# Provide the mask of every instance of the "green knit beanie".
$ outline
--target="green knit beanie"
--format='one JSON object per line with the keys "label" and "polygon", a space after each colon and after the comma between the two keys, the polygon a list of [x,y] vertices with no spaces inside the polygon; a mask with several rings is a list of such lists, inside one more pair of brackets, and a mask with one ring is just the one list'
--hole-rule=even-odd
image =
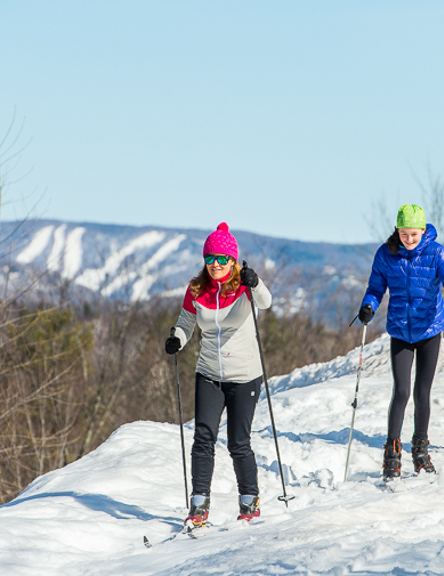
{"label": "green knit beanie", "polygon": [[399,208],[397,219],[397,228],[415,228],[422,229],[426,228],[426,223],[424,210],[420,206],[413,204],[405,204]]}

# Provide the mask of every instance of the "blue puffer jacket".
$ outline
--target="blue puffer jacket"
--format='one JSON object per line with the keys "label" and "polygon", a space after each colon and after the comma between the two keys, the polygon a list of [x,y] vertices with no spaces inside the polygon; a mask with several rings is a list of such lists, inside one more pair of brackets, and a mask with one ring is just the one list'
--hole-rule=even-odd
{"label": "blue puffer jacket", "polygon": [[370,304],[375,313],[388,287],[390,296],[387,317],[387,331],[392,337],[409,342],[414,342],[433,337],[444,330],[444,304],[441,294],[441,283],[444,283],[444,247],[434,241],[437,236],[436,230],[433,225],[427,224],[426,231],[419,244],[414,250],[410,251],[401,246],[397,254],[391,254],[386,243],[376,251],[368,286],[362,304]]}

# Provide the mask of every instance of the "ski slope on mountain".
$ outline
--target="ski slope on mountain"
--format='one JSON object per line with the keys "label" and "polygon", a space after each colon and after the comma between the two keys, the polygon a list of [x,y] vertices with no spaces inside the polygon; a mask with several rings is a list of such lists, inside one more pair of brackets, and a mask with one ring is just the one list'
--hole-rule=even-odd
{"label": "ski slope on mountain", "polygon": [[[0,285],[12,282],[9,292],[39,274],[39,289],[51,295],[55,283],[68,281],[75,293],[92,296],[98,295],[115,300],[146,302],[157,296],[175,295],[178,286],[186,286],[191,278],[202,269],[202,247],[211,229],[163,228],[148,226],[143,227],[53,220],[41,220],[28,222],[3,222],[0,231]],[[371,244],[353,245],[318,242],[304,242],[283,238],[275,238],[238,230],[234,232],[238,242],[241,257],[266,278],[273,278],[278,268],[280,281],[273,290],[276,313],[285,308],[286,313],[297,313],[309,298],[322,302],[326,295],[336,291],[339,285],[347,300],[350,293],[361,292],[376,246]],[[9,275],[10,267],[14,276]]]}
{"label": "ski slope on mountain", "polygon": [[[266,397],[260,397],[251,438],[258,461],[262,516],[248,525],[237,522],[237,491],[230,458],[227,453],[224,423],[217,446],[210,515],[211,528],[201,530],[197,541],[179,534],[186,513],[179,430],[176,425],[138,421],[119,428],[102,446],[75,463],[38,478],[12,502],[0,507],[0,573],[17,576],[78,576],[255,575],[387,575],[400,576],[444,574],[444,367],[441,355],[432,395],[431,454],[438,473],[433,476],[408,477],[388,491],[379,477],[391,389],[391,379],[387,335],[366,346],[348,480],[343,481],[359,350],[327,363],[303,367],[286,376],[269,379],[287,492],[295,497],[287,507],[276,499],[282,492]],[[413,407],[409,402],[403,432],[403,468],[406,475],[412,472],[410,445],[413,422]],[[193,430],[191,422],[185,428],[188,469]],[[152,548],[144,547],[143,536],[147,536]]]}

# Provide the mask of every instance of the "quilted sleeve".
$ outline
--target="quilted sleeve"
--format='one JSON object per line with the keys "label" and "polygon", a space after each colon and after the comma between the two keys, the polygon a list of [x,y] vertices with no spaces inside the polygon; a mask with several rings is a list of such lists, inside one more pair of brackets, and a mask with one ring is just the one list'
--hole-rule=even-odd
{"label": "quilted sleeve", "polygon": [[378,250],[375,256],[367,288],[361,306],[369,304],[375,312],[376,312],[387,289],[387,265],[388,265],[384,256],[384,244]]}
{"label": "quilted sleeve", "polygon": [[438,276],[442,284],[444,284],[444,247],[440,245],[437,255],[438,259],[437,270]]}

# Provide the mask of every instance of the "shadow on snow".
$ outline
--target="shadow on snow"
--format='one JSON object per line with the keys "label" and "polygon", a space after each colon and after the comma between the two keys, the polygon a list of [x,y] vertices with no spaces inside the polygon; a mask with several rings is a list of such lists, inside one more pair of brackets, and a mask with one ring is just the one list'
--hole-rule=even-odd
{"label": "shadow on snow", "polygon": [[25,502],[48,498],[70,497],[91,510],[105,513],[117,519],[135,519],[145,521],[161,519],[167,523],[176,526],[177,522],[177,518],[159,518],[159,516],[149,514],[142,510],[139,506],[122,503],[104,495],[92,494],[81,494],[71,491],[64,492],[52,492],[38,494],[27,497],[20,497],[10,502],[3,505],[2,508],[11,507],[21,504]]}

